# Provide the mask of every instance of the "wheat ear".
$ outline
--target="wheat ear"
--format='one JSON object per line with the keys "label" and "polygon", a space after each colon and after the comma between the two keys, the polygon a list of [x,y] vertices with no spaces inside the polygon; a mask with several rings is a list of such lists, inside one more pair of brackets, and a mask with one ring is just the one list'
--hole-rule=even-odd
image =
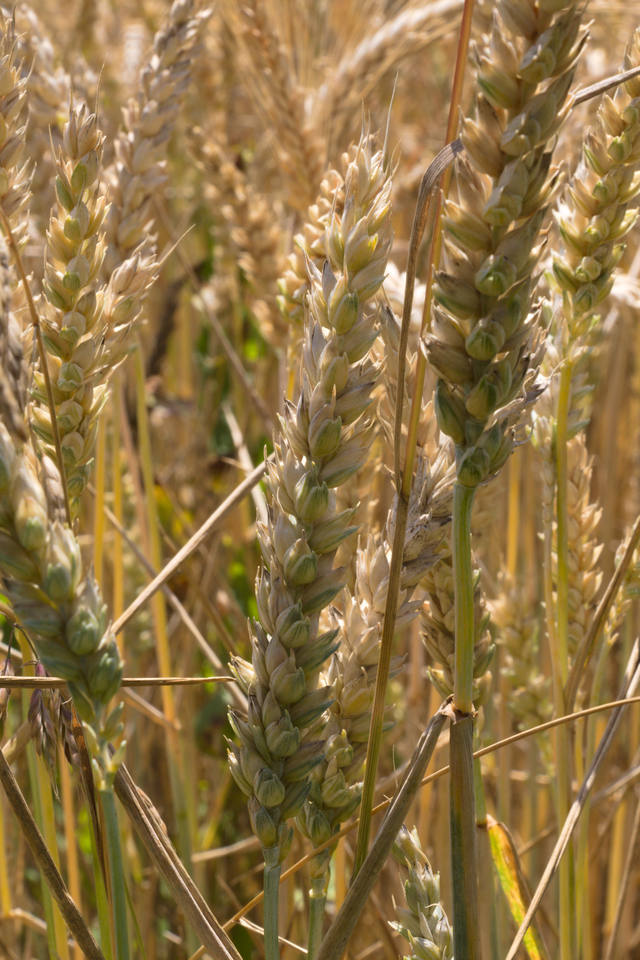
{"label": "wheat ear", "polygon": [[[163,154],[180,114],[182,101],[190,82],[193,60],[198,54],[202,29],[210,15],[209,11],[198,12],[195,0],[174,0],[165,23],[155,36],[152,55],[141,72],[137,99],[130,99],[124,114],[124,129],[115,140],[115,168],[110,171],[111,189],[111,208],[107,224],[109,247],[106,266],[109,277],[123,262],[131,259],[140,245],[147,241],[154,222],[153,199],[167,180]],[[148,256],[151,250],[144,248],[144,255]]]}
{"label": "wheat ear", "polygon": [[451,927],[440,901],[440,874],[434,874],[428,859],[422,851],[417,831],[410,832],[404,825],[392,849],[392,855],[399,865],[404,884],[404,891],[407,907],[394,906],[398,921],[390,923],[411,945],[411,955],[404,960],[453,960],[453,939]]}
{"label": "wheat ear", "polygon": [[274,886],[293,834],[285,821],[299,811],[310,790],[309,773],[324,757],[324,741],[316,736],[305,739],[305,731],[313,730],[332,700],[331,686],[318,686],[320,668],[336,648],[336,629],[319,635],[319,613],[343,587],[342,570],[332,568],[337,547],[349,533],[354,510],[337,514],[333,489],[348,480],[368,457],[372,416],[367,412],[378,370],[367,354],[377,335],[376,314],[370,303],[381,286],[391,238],[389,193],[391,185],[389,157],[385,150],[373,154],[369,135],[364,133],[347,177],[344,217],[333,217],[326,233],[326,259],[322,274],[310,263],[311,288],[302,359],[301,391],[297,406],[287,401],[281,422],[282,436],[275,442],[276,458],[268,473],[272,497],[268,525],[258,525],[264,560],[256,585],[259,619],[252,632],[252,664],[236,659],[231,666],[250,699],[247,717],[232,711],[231,722],[243,746],[230,745],[231,771],[248,798],[252,826],[263,847],[267,871],[265,877],[265,927],[269,929],[269,951],[277,951],[277,920],[273,912]]}

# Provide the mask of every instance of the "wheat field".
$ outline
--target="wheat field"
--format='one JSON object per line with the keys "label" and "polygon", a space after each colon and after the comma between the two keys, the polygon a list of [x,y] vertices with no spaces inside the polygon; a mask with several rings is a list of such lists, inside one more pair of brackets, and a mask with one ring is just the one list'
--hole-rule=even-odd
{"label": "wheat field", "polygon": [[640,329],[640,5],[607,0],[157,0],[20,0],[0,13],[0,956],[9,960],[296,960],[638,960],[640,953]]}

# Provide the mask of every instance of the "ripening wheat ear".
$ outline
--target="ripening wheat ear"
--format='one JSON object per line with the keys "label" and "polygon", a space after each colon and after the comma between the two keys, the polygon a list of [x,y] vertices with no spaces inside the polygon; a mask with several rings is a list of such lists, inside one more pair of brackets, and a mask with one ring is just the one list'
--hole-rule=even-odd
{"label": "ripening wheat ear", "polygon": [[[24,430],[15,431],[4,409],[0,409],[0,496],[1,504],[0,535],[0,570],[4,592],[19,623],[28,631],[38,656],[50,673],[66,680],[78,713],[85,722],[90,745],[106,778],[116,771],[117,757],[113,763],[106,748],[119,723],[119,710],[107,718],[104,710],[119,686],[122,674],[122,663],[115,639],[107,626],[106,608],[102,602],[97,584],[91,575],[83,576],[80,549],[73,533],[55,516],[60,514],[59,479],[54,465],[46,456],[40,464],[29,442],[23,444]],[[9,297],[4,295],[0,304],[0,342],[6,339],[8,330],[14,322],[9,311]],[[20,380],[14,400],[16,406],[25,392],[27,372],[19,347],[14,353]],[[8,291],[5,243],[0,240],[0,276],[2,291]]]}
{"label": "ripening wheat ear", "polygon": [[567,3],[556,13],[513,2],[502,2],[495,13],[490,48],[478,55],[478,120],[463,123],[462,139],[469,160],[458,164],[459,202],[448,201],[445,207],[446,269],[437,274],[434,295],[437,304],[432,331],[426,342],[429,363],[440,378],[435,398],[440,428],[453,438],[459,449],[458,477],[471,488],[498,471],[507,458],[513,445],[512,428],[522,404],[532,401],[531,391],[540,359],[530,341],[539,317],[534,305],[533,275],[544,246],[538,240],[547,201],[558,179],[550,168],[552,139],[571,106],[568,94],[576,60],[585,38],[580,32],[580,15],[574,3]]}
{"label": "ripening wheat ear", "polygon": [[125,261],[132,258],[140,245],[144,254],[138,264],[152,253],[149,238],[154,223],[153,198],[167,181],[163,153],[179,117],[182,101],[190,82],[193,59],[198,56],[201,31],[209,16],[209,11],[198,12],[195,0],[175,0],[165,23],[154,38],[153,53],[141,72],[139,91],[136,99],[131,99],[124,111],[124,128],[115,141],[116,165],[109,171],[111,208],[107,224],[109,248],[106,260],[106,270],[109,277]]}
{"label": "ripening wheat ear", "polygon": [[[91,456],[96,437],[98,416],[106,398],[105,391],[97,382],[104,352],[103,308],[105,287],[97,283],[105,253],[103,224],[107,211],[106,199],[99,194],[99,175],[104,139],[94,114],[89,115],[84,105],[77,111],[71,107],[56,165],[57,214],[51,218],[47,236],[43,306],[41,325],[54,397],[56,417],[71,507],[75,509],[88,480],[93,463]],[[33,395],[38,402],[33,411],[33,427],[49,454],[55,454],[53,428],[43,372],[35,371]]]}
{"label": "ripening wheat ear", "polygon": [[410,833],[404,825],[392,849],[392,854],[400,867],[407,907],[394,906],[398,920],[390,924],[411,944],[411,955],[404,960],[453,960],[453,942],[452,931],[446,914],[440,903],[440,876],[433,873],[430,863],[421,848],[417,830]]}
{"label": "ripening wheat ear", "polygon": [[[33,174],[33,212],[38,219],[42,218],[46,222],[49,212],[48,187],[55,174],[55,151],[61,143],[63,126],[68,114],[69,90],[73,87],[77,102],[82,99],[70,76],[64,68],[55,62],[55,50],[36,13],[28,4],[21,2],[16,6],[16,15],[19,28],[17,40],[17,59],[22,62],[22,73],[26,81],[29,112],[29,121],[26,132],[26,142],[28,157],[38,158]],[[44,222],[41,228],[44,234]]]}
{"label": "ripening wheat ear", "polygon": [[[24,150],[26,126],[21,126],[21,112],[26,100],[26,80],[20,76],[15,60],[16,39],[14,19],[2,18],[0,22],[0,133],[0,207],[19,250],[26,243],[27,211],[31,195],[31,180],[27,164],[19,166],[20,157]],[[12,280],[9,264],[11,260],[7,246],[3,240],[0,250],[0,305],[4,318],[0,332],[0,412],[12,436],[20,442],[28,437],[25,422],[27,395],[27,372],[23,354],[21,326],[11,310]]]}
{"label": "ripening wheat ear", "polygon": [[27,241],[27,219],[26,212],[31,194],[31,179],[28,162],[19,164],[25,145],[26,125],[22,125],[21,113],[26,101],[26,79],[20,76],[19,66],[16,62],[16,44],[15,23],[12,18],[0,18],[0,118],[0,202],[4,215],[8,221],[16,244],[21,250]]}
{"label": "ripening wheat ear", "polygon": [[288,177],[287,200],[293,206],[304,213],[313,200],[324,169],[326,148],[307,110],[304,86],[297,81],[296,69],[279,37],[276,22],[272,22],[268,7],[264,0],[251,0],[246,4],[237,4],[232,0],[224,5],[225,13],[243,61],[243,72],[258,115],[263,117],[273,146]]}
{"label": "ripening wheat ear", "polygon": [[301,393],[296,406],[287,401],[281,422],[282,436],[275,441],[276,459],[268,474],[272,497],[268,524],[258,526],[265,564],[256,582],[259,622],[254,624],[252,664],[236,659],[231,666],[250,699],[248,716],[231,713],[231,721],[243,747],[230,746],[231,773],[247,796],[253,829],[261,842],[266,860],[265,895],[268,905],[265,916],[270,951],[277,950],[277,924],[272,911],[279,869],[293,836],[285,821],[299,812],[310,789],[309,773],[323,758],[325,742],[317,737],[318,721],[332,701],[331,686],[318,686],[321,666],[336,649],[337,628],[319,636],[319,614],[343,587],[342,569],[332,569],[337,547],[352,530],[349,526],[354,510],[337,513],[334,488],[346,482],[367,459],[372,423],[368,409],[379,368],[368,355],[378,331],[373,300],[382,283],[391,239],[390,208],[391,169],[387,152],[372,153],[369,134],[364,134],[347,175],[344,216],[334,215],[326,231],[327,258],[322,273],[309,264],[311,288],[302,357]]}
{"label": "ripening wheat ear", "polygon": [[259,323],[261,334],[275,347],[280,346],[288,331],[288,326],[279,314],[274,301],[274,292],[282,264],[281,235],[278,212],[270,198],[256,189],[247,172],[235,163],[232,153],[219,130],[215,128],[208,137],[200,130],[194,131],[196,155],[202,161],[206,174],[206,199],[224,220],[228,237],[226,242],[248,280],[251,287],[249,303]]}

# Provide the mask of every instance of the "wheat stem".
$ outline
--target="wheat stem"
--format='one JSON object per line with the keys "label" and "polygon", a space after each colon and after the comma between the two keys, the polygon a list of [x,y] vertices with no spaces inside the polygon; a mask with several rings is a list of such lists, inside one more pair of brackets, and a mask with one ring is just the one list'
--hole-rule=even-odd
{"label": "wheat stem", "polygon": [[307,955],[309,960],[314,960],[321,946],[323,934],[323,925],[327,895],[322,891],[316,895],[315,891],[312,889],[309,900],[309,925],[308,946]]}
{"label": "wheat stem", "polygon": [[129,944],[125,886],[120,839],[113,786],[109,786],[99,791],[104,821],[106,846],[108,854],[111,906],[113,914],[113,922],[115,937],[115,960],[129,960],[130,953]]}
{"label": "wheat stem", "polygon": [[280,851],[278,847],[263,848],[265,860],[264,883],[264,910],[263,915],[265,960],[279,960],[280,955],[278,929],[278,912],[279,884],[282,865],[278,861]]}
{"label": "wheat stem", "polygon": [[100,944],[106,960],[113,960],[113,944],[112,917],[106,888],[102,862],[99,855],[95,833],[92,828],[89,832],[91,844],[92,862],[95,887],[96,910],[98,915],[98,927],[100,935]]}
{"label": "wheat stem", "polygon": [[455,606],[455,662],[453,707],[456,713],[456,720],[451,726],[450,738],[451,792],[451,862],[452,866],[454,950],[457,960],[475,960],[479,951],[476,840],[473,777],[473,679],[474,657],[474,589],[471,558],[471,519],[475,490],[456,481],[454,485],[452,528],[452,542]]}
{"label": "wheat stem", "polygon": [[106,458],[107,444],[106,421],[103,415],[99,422],[96,449],[95,492],[94,523],[94,536],[93,553],[94,575],[102,590],[104,587],[104,553],[105,517],[103,509],[106,487]]}
{"label": "wheat stem", "polygon": [[[26,840],[42,873],[43,881],[48,886],[47,895],[53,895],[63,912],[69,928],[89,960],[106,960],[92,935],[77,907],[69,895],[62,878],[15,779],[3,752],[0,750],[0,779],[12,809],[18,820]],[[66,945],[66,931],[63,941]]]}
{"label": "wheat stem", "polygon": [[562,685],[566,684],[568,672],[568,623],[569,619],[568,596],[569,581],[568,576],[568,508],[567,495],[568,473],[567,447],[568,439],[568,419],[571,395],[572,363],[567,359],[561,370],[556,425],[556,442],[555,447],[557,484],[557,605],[556,609],[557,625],[557,643]]}
{"label": "wheat stem", "polygon": [[[62,760],[59,767],[62,806],[64,822],[64,833],[66,845],[66,854],[67,872],[70,895],[77,904],[82,905],[82,893],[80,881],[78,850],[78,841],[76,831],[76,820],[70,766]],[[74,948],[74,960],[81,960],[80,949],[77,944]]]}
{"label": "wheat stem", "polygon": [[455,600],[455,644],[454,707],[458,714],[471,714],[473,710],[473,700],[474,592],[471,557],[471,517],[476,488],[467,487],[457,481],[454,485],[452,528],[452,542]]}

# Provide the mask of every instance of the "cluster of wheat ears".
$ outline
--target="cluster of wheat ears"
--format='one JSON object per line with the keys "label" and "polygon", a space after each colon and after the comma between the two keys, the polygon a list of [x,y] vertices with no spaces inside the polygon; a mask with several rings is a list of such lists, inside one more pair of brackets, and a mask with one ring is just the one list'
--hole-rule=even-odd
{"label": "cluster of wheat ears", "polygon": [[640,31],[631,5],[566,0],[253,0],[133,0],[19,3],[0,22],[0,957],[56,960],[155,958],[383,960],[618,960],[640,958],[640,722],[640,257],[634,200],[640,192]]}

